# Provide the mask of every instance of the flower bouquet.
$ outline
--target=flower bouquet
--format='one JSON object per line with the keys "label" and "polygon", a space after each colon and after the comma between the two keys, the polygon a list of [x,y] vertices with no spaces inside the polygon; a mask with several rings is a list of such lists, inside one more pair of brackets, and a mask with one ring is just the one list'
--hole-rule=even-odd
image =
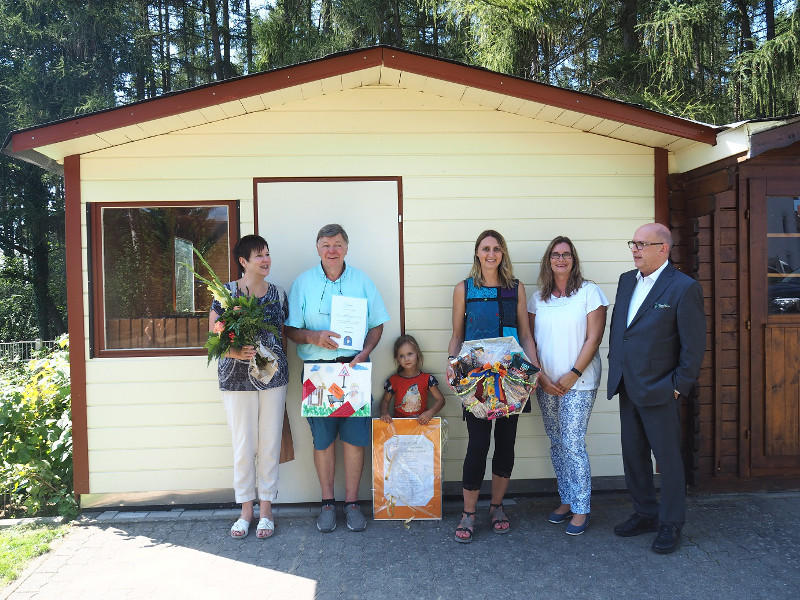
{"label": "flower bouquet", "polygon": [[449,384],[462,400],[462,406],[476,417],[489,420],[521,413],[537,381],[539,369],[526,360],[522,349],[513,337],[503,337],[468,341],[463,344],[460,353],[450,362],[456,377]]}
{"label": "flower bouquet", "polygon": [[214,324],[213,331],[208,332],[208,338],[204,346],[208,353],[208,364],[213,359],[218,359],[226,354],[230,348],[241,348],[248,345],[256,347],[256,356],[250,361],[249,372],[250,377],[265,385],[270,381],[278,369],[277,358],[272,351],[260,342],[259,335],[262,330],[267,330],[279,337],[279,331],[274,326],[266,322],[263,308],[259,306],[257,297],[248,294],[235,296],[222,282],[207,262],[198,251],[194,249],[196,256],[209,272],[210,280],[198,274],[191,266],[187,265],[196,278],[206,284],[207,288],[222,307],[223,311]]}

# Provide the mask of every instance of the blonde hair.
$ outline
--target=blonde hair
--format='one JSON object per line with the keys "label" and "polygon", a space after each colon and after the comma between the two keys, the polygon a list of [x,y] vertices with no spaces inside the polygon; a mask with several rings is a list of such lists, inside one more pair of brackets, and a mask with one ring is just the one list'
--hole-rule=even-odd
{"label": "blonde hair", "polygon": [[498,241],[503,255],[498,270],[498,277],[500,281],[500,287],[507,288],[511,288],[516,287],[517,282],[514,277],[512,264],[506,241],[500,233],[494,230],[486,230],[478,236],[474,246],[473,263],[469,275],[473,280],[474,285],[479,288],[485,285],[477,252],[481,242],[488,237],[493,237]]}

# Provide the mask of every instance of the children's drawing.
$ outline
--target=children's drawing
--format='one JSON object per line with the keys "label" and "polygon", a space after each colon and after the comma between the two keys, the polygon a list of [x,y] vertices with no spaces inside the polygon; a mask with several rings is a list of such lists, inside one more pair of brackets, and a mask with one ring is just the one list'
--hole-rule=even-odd
{"label": "children's drawing", "polygon": [[360,363],[352,367],[344,363],[305,363],[302,390],[301,417],[341,417],[360,416],[367,417],[371,416],[371,379],[372,367],[371,363]]}

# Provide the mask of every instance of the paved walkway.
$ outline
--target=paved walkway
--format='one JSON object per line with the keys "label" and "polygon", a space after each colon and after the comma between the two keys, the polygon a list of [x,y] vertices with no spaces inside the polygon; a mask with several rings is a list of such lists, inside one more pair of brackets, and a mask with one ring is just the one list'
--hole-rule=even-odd
{"label": "paved walkway", "polygon": [[554,506],[554,499],[522,498],[507,504],[513,530],[508,536],[493,535],[488,526],[488,502],[480,503],[476,539],[471,545],[457,544],[452,539],[460,506],[446,504],[444,521],[412,521],[407,528],[399,521],[370,522],[366,533],[347,532],[340,510],[337,531],[324,535],[316,530],[312,507],[287,507],[276,510],[276,534],[266,541],[256,540],[253,529],[246,540],[232,540],[227,533],[237,511],[110,512],[85,515],[50,553],[38,559],[21,577],[0,592],[0,599],[208,599],[229,598],[310,600],[315,599],[484,599],[488,598],[607,599],[797,599],[800,595],[800,561],[797,520],[800,509],[800,492],[697,496],[689,499],[689,517],[681,546],[674,555],[655,555],[650,549],[652,534],[627,539],[614,536],[611,528],[632,512],[626,497],[620,494],[598,494],[593,500],[593,519],[587,533],[578,537],[565,536],[563,525],[550,525],[545,517]]}

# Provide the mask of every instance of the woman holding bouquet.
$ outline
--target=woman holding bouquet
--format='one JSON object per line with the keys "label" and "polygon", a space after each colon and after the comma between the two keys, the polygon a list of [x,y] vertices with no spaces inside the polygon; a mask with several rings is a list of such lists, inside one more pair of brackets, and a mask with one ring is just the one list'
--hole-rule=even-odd
{"label": "woman holding bouquet", "polygon": [[586,431],[601,377],[601,361],[598,350],[605,326],[608,301],[596,284],[583,278],[577,252],[570,238],[559,236],[551,241],[542,257],[539,278],[539,289],[532,297],[528,307],[530,326],[534,334],[543,369],[536,392],[546,431],[551,443],[551,457],[557,480],[561,503],[549,517],[549,522],[558,524],[570,519],[566,531],[567,535],[581,535],[589,525],[591,485],[590,465],[585,440]]}
{"label": "woman holding bouquet", "polygon": [[[254,499],[259,498],[259,519],[255,535],[262,540],[274,533],[272,502],[277,494],[278,472],[288,374],[283,325],[288,316],[288,303],[283,289],[266,281],[271,265],[268,243],[261,236],[247,235],[240,239],[233,251],[240,268],[240,279],[225,284],[232,297],[247,296],[257,298],[255,323],[262,322],[255,330],[255,339],[247,340],[239,348],[232,331],[226,329],[224,321],[242,317],[231,313],[242,309],[238,306],[223,306],[226,300],[215,296],[209,315],[210,332],[231,336],[231,346],[219,360],[218,369],[219,384],[232,437],[234,460],[233,465],[235,500],[242,505],[240,518],[231,527],[231,536],[238,539],[246,538],[254,515]],[[251,375],[250,363],[256,356],[259,343],[276,357],[277,370],[269,381]]]}
{"label": "woman holding bouquet", "polygon": [[[516,338],[528,358],[538,367],[535,345],[529,326],[526,309],[526,296],[523,284],[515,278],[506,242],[501,234],[492,229],[480,233],[474,247],[473,265],[468,278],[454,286],[452,317],[453,332],[449,347],[450,360],[458,355],[464,341],[509,336]],[[468,445],[463,467],[462,482],[464,505],[461,521],[455,532],[456,542],[469,543],[473,538],[476,505],[484,475],[494,422],[495,449],[492,461],[492,474],[490,516],[493,533],[505,534],[510,532],[510,524],[503,510],[503,499],[509,483],[514,461],[514,452],[518,415],[490,420],[480,419],[465,411],[464,415],[468,432]],[[448,361],[447,374],[448,382],[452,381],[454,373]]]}

